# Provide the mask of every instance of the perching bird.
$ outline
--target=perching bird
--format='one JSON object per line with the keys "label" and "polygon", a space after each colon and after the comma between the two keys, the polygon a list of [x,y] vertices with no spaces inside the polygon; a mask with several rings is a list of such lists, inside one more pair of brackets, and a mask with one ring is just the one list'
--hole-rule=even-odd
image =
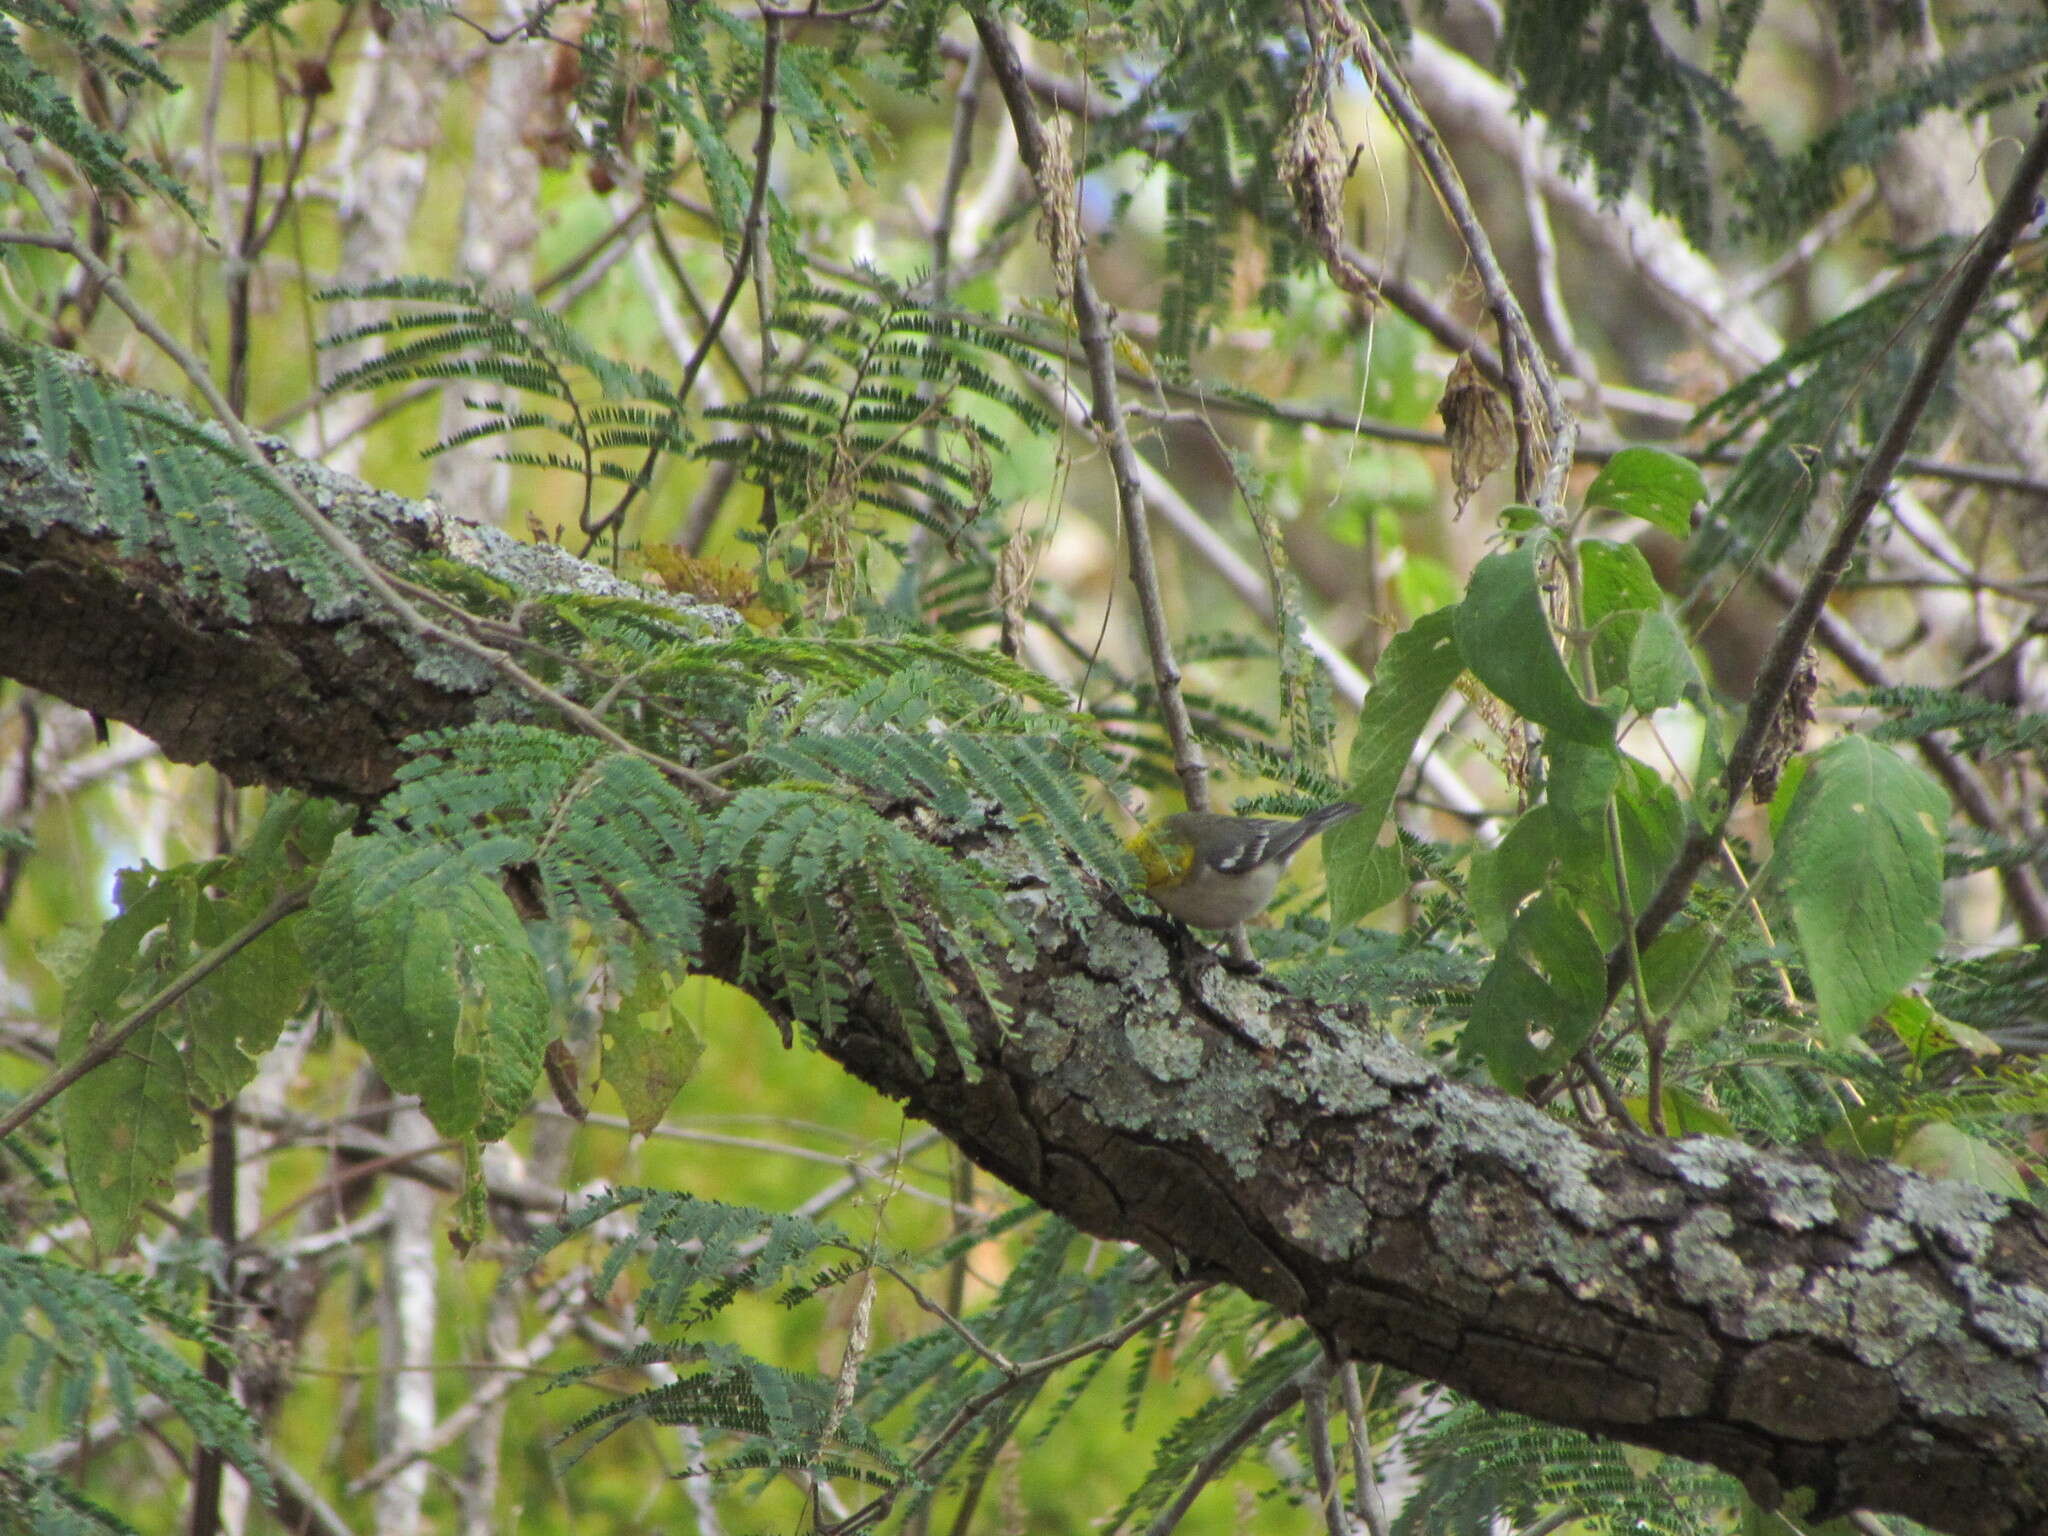
{"label": "perching bird", "polygon": [[1294,821],[1202,812],[1181,812],[1147,825],[1126,844],[1143,869],[1146,894],[1167,913],[1192,926],[1212,929],[1229,928],[1258,914],[1271,902],[1287,863],[1310,839],[1361,810],[1355,803],[1339,802],[1320,808]]}

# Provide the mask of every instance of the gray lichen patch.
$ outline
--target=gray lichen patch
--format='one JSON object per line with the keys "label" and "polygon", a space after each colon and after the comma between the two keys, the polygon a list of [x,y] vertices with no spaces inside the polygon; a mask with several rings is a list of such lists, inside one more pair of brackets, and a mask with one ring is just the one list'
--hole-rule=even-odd
{"label": "gray lichen patch", "polygon": [[1381,1110],[1393,1101],[1392,1089],[1373,1069],[1376,1054],[1362,1038],[1326,1046],[1309,1053],[1296,1069],[1304,1096],[1326,1113],[1342,1116],[1365,1115]]}
{"label": "gray lichen patch", "polygon": [[1892,1369],[1902,1389],[1914,1399],[1924,1420],[1951,1420],[1962,1433],[1981,1433],[1985,1421],[1997,1421],[2034,1440],[2048,1434],[2048,1418],[2031,1369],[1998,1354],[1979,1342],[1944,1334],[1913,1349]]}
{"label": "gray lichen patch", "polygon": [[1304,1186],[1297,1198],[1277,1211],[1280,1231],[1308,1253],[1329,1261],[1342,1261],[1363,1250],[1371,1237],[1372,1212],[1363,1199],[1341,1183],[1315,1183]]}
{"label": "gray lichen patch", "polygon": [[1903,1274],[1884,1272],[1867,1275],[1857,1272],[1836,1276],[1849,1295],[1848,1340],[1856,1356],[1872,1366],[1892,1366],[1922,1342],[1935,1336],[1947,1320],[1948,1308],[1916,1280]]}
{"label": "gray lichen patch", "polygon": [[1492,1161],[1515,1172],[1553,1210],[1594,1231],[1612,1220],[1607,1198],[1591,1178],[1603,1154],[1533,1108],[1515,1102],[1489,1098],[1459,1086],[1446,1084],[1433,1096],[1435,1113],[1449,1138],[1483,1163]]}
{"label": "gray lichen patch", "polygon": [[1968,1302],[1968,1324],[2003,1348],[2039,1353],[2048,1345],[2048,1293],[2034,1286],[2002,1283],[1974,1266],[1962,1270],[1956,1278]]}
{"label": "gray lichen patch", "polygon": [[647,587],[577,559],[557,545],[531,543],[516,539],[497,528],[460,519],[432,501],[422,504],[430,537],[445,554],[525,592],[619,599],[642,603],[669,610],[675,616],[703,626],[707,633],[724,634],[740,626],[740,616],[729,609]]}
{"label": "gray lichen patch", "polygon": [[1148,930],[1116,922],[1098,924],[1089,937],[1088,966],[1100,974],[1163,986],[1171,975],[1168,953],[1162,941]]}
{"label": "gray lichen patch", "polygon": [[1284,1038],[1272,1021],[1271,994],[1252,979],[1238,975],[1219,965],[1206,967],[1194,980],[1194,987],[1208,1006],[1234,1020],[1245,1033],[1262,1045],[1276,1047],[1284,1043]]}
{"label": "gray lichen patch", "polygon": [[1198,1075],[1203,1064],[1204,1048],[1201,1040],[1189,1032],[1177,1017],[1136,1013],[1125,1021],[1123,1032],[1133,1058],[1143,1070],[1162,1083],[1184,1082]]}
{"label": "gray lichen patch", "polygon": [[1937,1238],[1953,1255],[1977,1261],[1989,1250],[1996,1222],[2010,1213],[2011,1203],[1976,1186],[1952,1180],[1908,1179],[1901,1184],[1899,1214],[1922,1232]]}
{"label": "gray lichen patch", "polygon": [[1709,1308],[1716,1316],[1746,1307],[1753,1291],[1753,1282],[1740,1256],[1723,1241],[1734,1232],[1734,1220],[1725,1210],[1705,1207],[1686,1219],[1671,1237],[1671,1254],[1678,1293],[1688,1302]]}
{"label": "gray lichen patch", "polygon": [[1905,1223],[1886,1216],[1873,1215],[1865,1221],[1849,1260],[1852,1265],[1868,1268],[1882,1267],[1900,1255],[1918,1250],[1919,1241],[1912,1228]]}

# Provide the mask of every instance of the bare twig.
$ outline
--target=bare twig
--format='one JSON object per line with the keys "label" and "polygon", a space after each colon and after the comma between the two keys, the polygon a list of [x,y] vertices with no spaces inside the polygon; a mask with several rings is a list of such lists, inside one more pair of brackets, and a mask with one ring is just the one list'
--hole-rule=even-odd
{"label": "bare twig", "polygon": [[[1269,627],[1276,621],[1270,584],[1254,568],[1153,465],[1141,458],[1137,463],[1138,479],[1149,504],[1191,551],[1223,579],[1235,595]],[[1301,642],[1323,668],[1338,696],[1354,709],[1361,706],[1370,688],[1367,677],[1333,640],[1311,623],[1302,624]],[[1457,814],[1476,818],[1492,814],[1452,768],[1435,754],[1435,732],[1425,732],[1415,755],[1432,789]],[[1044,384],[1040,391],[1070,422],[1082,419],[1086,410],[1070,386]]]}
{"label": "bare twig", "polygon": [[575,1269],[546,1288],[535,1299],[535,1308],[548,1319],[525,1343],[492,1363],[496,1373],[467,1395],[463,1402],[419,1441],[392,1450],[349,1482],[343,1492],[352,1499],[373,1491],[420,1460],[454,1443],[468,1428],[508,1394],[528,1370],[547,1355],[576,1324],[579,1309],[572,1303],[591,1278],[587,1267]]}
{"label": "bare twig", "polygon": [[1597,420],[1605,417],[1598,374],[1592,358],[1578,340],[1564,298],[1559,275],[1558,251],[1541,183],[1537,173],[1536,128],[1532,122],[1524,125],[1520,171],[1540,309],[1551,338],[1585,391],[1585,404]]}
{"label": "bare twig", "polygon": [[[1137,455],[1128,431],[1118,393],[1114,342],[1108,310],[1096,291],[1085,254],[1076,239],[1071,255],[1069,294],[1090,379],[1092,420],[1110,463],[1129,551],[1131,578],[1136,591],[1163,722],[1189,809],[1208,810],[1207,764],[1191,728],[1161,595],[1145,499],[1140,484]],[[1054,185],[1051,149],[1018,54],[1000,20],[982,4],[969,8],[985,56],[1008,109],[1022,157],[1049,211],[1074,195],[1074,188]]]}
{"label": "bare twig", "polygon": [[[1221,412],[1426,448],[1444,448],[1448,441],[1442,432],[1358,414],[1352,410],[1252,398],[1236,393],[1216,393],[1185,381],[1140,377],[1129,369],[1119,369],[1119,378],[1197,407],[1202,413]],[[1380,295],[1456,353],[1471,356],[1481,372],[1497,385],[1503,381],[1498,356],[1481,338],[1440,310],[1420,292],[1392,275],[1374,272]],[[1899,463],[1900,474],[1956,484],[1977,486],[2048,501],[2048,482],[2002,466],[1972,462],[1949,462],[1921,456],[1905,456]],[[1696,408],[1677,399],[1601,384],[1601,397],[1609,407],[1681,423],[1690,419]],[[1719,448],[1665,443],[1665,447],[1701,465],[1733,465],[1745,461],[1750,450],[1739,443]],[[1605,464],[1632,444],[1605,437],[1576,446],[1575,460]],[[992,326],[993,331],[1034,350],[1050,353],[1056,350],[1042,334],[1012,326]],[[1979,585],[2037,602],[2038,594],[1965,571]],[[1138,416],[1145,409],[1133,404],[1128,413]]]}
{"label": "bare twig", "polygon": [[1293,1380],[1283,1385],[1257,1407],[1222,1441],[1215,1446],[1190,1475],[1187,1482],[1173,1500],[1146,1529],[1145,1536],[1166,1536],[1176,1527],[1195,1499],[1236,1457],[1240,1451],[1271,1423],[1302,1400],[1303,1390],[1299,1380]]}
{"label": "bare twig", "polygon": [[[764,12],[763,52],[758,124],[754,147],[754,172],[748,206],[727,284],[675,386],[677,404],[686,400],[704,363],[719,340],[725,324],[754,267],[754,259],[761,246],[778,104],[777,88],[781,40],[780,23],[774,14]],[[585,558],[605,534],[618,527],[656,465],[661,449],[651,446],[640,473],[628,485],[612,508],[600,519],[581,528],[586,537],[581,553]],[[763,373],[768,365],[767,340],[768,295],[759,295],[763,324]]]}
{"label": "bare twig", "polygon": [[961,188],[971,159],[974,130],[978,114],[987,56],[977,49],[965,64],[955,101],[948,158],[931,237],[933,260],[930,288],[934,305],[943,303],[950,289],[952,250]]}
{"label": "bare twig", "polygon": [[[1339,0],[1322,0],[1322,10],[1347,46],[1374,93],[1401,130],[1467,249],[1499,332],[1506,386],[1513,401],[1518,445],[1517,494],[1555,513],[1555,490],[1569,465],[1571,420],[1527,320],[1506,279],[1455,166],[1435,130],[1410,93],[1395,61],[1368,21],[1361,24]],[[1543,418],[1539,423],[1535,406],[1540,402]]]}
{"label": "bare twig", "polygon": [[1340,1490],[1328,1410],[1328,1393],[1333,1363],[1327,1354],[1318,1359],[1302,1373],[1303,1435],[1308,1445],[1310,1465],[1314,1473],[1318,1506],[1328,1536],[1350,1536]]}
{"label": "bare twig", "polygon": [[1354,1472],[1354,1511],[1370,1536],[1389,1536],[1389,1524],[1374,1469],[1365,1400],[1361,1390],[1357,1362],[1346,1360],[1337,1369],[1343,1394],[1349,1430],[1349,1440]]}
{"label": "bare twig", "polygon": [[[989,1409],[1012,1392],[1072,1362],[1096,1353],[1114,1352],[1137,1335],[1184,1306],[1209,1287],[1205,1281],[1184,1286],[1116,1328],[1033,1361],[1011,1364],[1007,1369],[997,1366],[1004,1379],[964,1402],[907,1469],[913,1479],[934,1462],[946,1446],[977,1421]],[[819,1527],[820,1536],[849,1536],[886,1518],[908,1482],[885,1490],[840,1522]]]}
{"label": "bare twig", "polygon": [[886,1262],[876,1261],[875,1266],[889,1275],[905,1288],[920,1308],[935,1317],[973,1352],[994,1368],[1012,1378],[1016,1377],[1019,1369],[1015,1363],[988,1344],[962,1322],[955,1312],[932,1298],[896,1267]]}

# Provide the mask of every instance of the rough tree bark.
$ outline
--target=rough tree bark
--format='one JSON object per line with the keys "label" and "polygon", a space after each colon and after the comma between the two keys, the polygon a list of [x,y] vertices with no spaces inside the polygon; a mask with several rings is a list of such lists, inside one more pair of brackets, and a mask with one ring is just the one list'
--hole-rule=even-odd
{"label": "rough tree bark", "polygon": [[[846,1025],[821,1045],[837,1062],[946,1132],[987,1169],[1094,1234],[1139,1242],[1183,1273],[1224,1279],[1306,1321],[1344,1352],[1418,1372],[1505,1408],[1721,1465],[1767,1502],[1807,1489],[1810,1515],[1859,1506],[1898,1512],[1958,1536],[2020,1536],[2048,1529],[2048,1226],[2033,1207],[1875,1162],[1794,1158],[1709,1138],[1607,1145],[1502,1096],[1458,1084],[1376,1034],[1366,1017],[1218,970],[1183,975],[1148,930],[1063,910],[1016,845],[983,835],[956,850],[1006,874],[1040,941],[1034,962],[1001,978],[1017,1023],[1009,1034],[975,1015],[976,1075],[950,1059],[926,1075],[880,997],[857,992]],[[388,785],[409,732],[530,711],[471,660],[423,651],[365,603],[316,606],[279,570],[252,581],[246,619],[149,552],[101,533],[83,483],[18,446],[0,454],[0,673],[146,731],[174,758],[213,763],[238,779],[368,800]],[[380,557],[434,550],[519,584],[615,589],[612,576],[296,462],[287,468]],[[703,967],[736,976],[737,933],[714,912]],[[931,943],[945,953],[944,914],[931,915]]]}

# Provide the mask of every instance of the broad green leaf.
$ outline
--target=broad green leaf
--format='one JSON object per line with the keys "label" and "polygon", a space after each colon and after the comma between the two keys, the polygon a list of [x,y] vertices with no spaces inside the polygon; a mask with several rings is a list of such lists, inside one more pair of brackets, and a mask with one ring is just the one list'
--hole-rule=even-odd
{"label": "broad green leaf", "polygon": [[1733,964],[1726,945],[1717,943],[1711,925],[1689,924],[1668,929],[1641,957],[1645,989],[1653,1014],[1668,1021],[1671,1040],[1688,1044],[1706,1041],[1726,1024],[1733,997]]}
{"label": "broad green leaf", "polygon": [[1586,745],[1605,746],[1614,741],[1614,719],[1582,698],[1562,660],[1550,628],[1536,574],[1538,541],[1532,538],[1516,548],[1488,556],[1473,570],[1464,599],[1456,608],[1455,635],[1466,666],[1510,707],[1544,728]]}
{"label": "broad green leaf", "polygon": [[1616,810],[1621,832],[1623,859],[1633,906],[1640,911],[1673,863],[1686,832],[1686,814],[1673,789],[1645,764],[1624,754],[1621,759],[1623,772],[1616,793]]}
{"label": "broad green leaf", "polygon": [[1588,538],[1578,544],[1585,623],[1595,626],[1618,613],[1659,611],[1663,606],[1664,594],[1646,557],[1633,543]]}
{"label": "broad green leaf", "polygon": [[1467,894],[1481,935],[1498,948],[1523,900],[1542,889],[1568,896],[1604,947],[1621,939],[1619,895],[1601,795],[1611,793],[1621,833],[1622,860],[1634,906],[1639,910],[1668,870],[1684,833],[1684,814],[1673,791],[1645,765],[1621,753],[1605,753],[1553,741],[1547,744],[1553,766],[1564,765],[1561,775],[1551,783],[1551,797],[1518,820],[1496,848],[1474,851]]}
{"label": "broad green leaf", "polygon": [[1630,703],[1643,714],[1676,704],[1704,681],[1681,629],[1671,616],[1661,610],[1643,615],[1636,627],[1626,662],[1626,680]]}
{"label": "broad green leaf", "polygon": [[1583,1044],[1603,1009],[1605,990],[1605,955],[1581,915],[1556,893],[1545,890],[1526,905],[1515,918],[1508,940],[1481,984],[1460,1041],[1460,1053],[1482,1057],[1495,1081],[1510,1092],[1520,1092],[1533,1077],[1562,1065]]}
{"label": "broad green leaf", "polygon": [[[166,1010],[129,1038],[122,1050],[74,1083],[56,1102],[74,1193],[100,1247],[111,1254],[126,1248],[135,1235],[145,1203],[165,1193],[180,1158],[198,1146],[201,1138],[179,1016]],[[124,870],[116,883],[121,912],[104,925],[83,973],[69,987],[57,1054],[60,1067],[77,1061],[100,1037],[177,975],[193,958],[195,925],[205,901],[200,883],[221,872],[224,860],[166,870]]]}
{"label": "broad green leaf", "polygon": [[634,1133],[651,1133],[694,1073],[705,1046],[685,1006],[682,991],[685,986],[701,986],[701,980],[678,982],[660,970],[647,969],[601,1025],[603,1079],[618,1094]]}
{"label": "broad green leaf", "polygon": [[426,1114],[444,1136],[502,1136],[528,1101],[551,1028],[550,1006],[538,961],[507,898],[494,880],[449,864],[428,879],[408,879],[386,867],[394,852],[379,839],[352,835],[338,841],[304,920],[304,941],[322,995],[342,1014],[395,1091],[419,1094]]}
{"label": "broad green leaf", "polygon": [[1783,837],[1793,807],[1797,800],[1811,761],[1807,755],[1796,755],[1787,761],[1781,771],[1778,784],[1767,810],[1767,823],[1774,840]]}
{"label": "broad green leaf", "polygon": [[1944,937],[1940,921],[1944,831],[1949,813],[1947,795],[1932,779],[1884,747],[1849,736],[1813,755],[1787,816],[1773,859],[1818,999],[1822,1033],[1833,1042],[1856,1033],[1932,961]]}
{"label": "broad green leaf", "polygon": [[1588,747],[1567,739],[1551,739],[1545,746],[1548,775],[1545,793],[1568,837],[1604,839],[1606,832],[1605,810],[1622,777],[1621,753],[1611,747]]}
{"label": "broad green leaf", "polygon": [[1907,1047],[1917,1062],[1951,1049],[1960,1048],[1973,1056],[1982,1057],[2001,1054],[2003,1049],[1993,1037],[1978,1029],[1941,1014],[1924,998],[1912,992],[1903,992],[1892,999],[1881,1015]]}
{"label": "broad green leaf", "polygon": [[1352,924],[1400,895],[1407,884],[1398,847],[1378,840],[1416,743],[1442,697],[1464,666],[1455,642],[1453,610],[1442,610],[1424,616],[1391,642],[1382,657],[1359,720],[1350,755],[1347,796],[1364,811],[1325,836],[1325,865],[1334,924]]}
{"label": "broad green leaf", "polygon": [[[1667,1087],[1663,1092],[1663,1133],[1673,1139],[1696,1135],[1735,1136],[1739,1134],[1735,1126],[1726,1117],[1690,1093],[1675,1087]],[[1633,1095],[1624,1100],[1625,1107],[1641,1129],[1650,1130],[1647,1095]]]}
{"label": "broad green leaf", "polygon": [[[80,1201],[102,1245],[116,1250],[132,1238],[143,1203],[165,1191],[179,1157],[199,1143],[198,1110],[224,1103],[252,1077],[257,1061],[307,994],[308,976],[287,917],[253,941],[150,1022],[115,1058],[87,1075],[59,1100],[59,1116]],[[196,862],[161,871],[147,868],[122,871],[116,888],[121,912],[103,926],[81,971],[68,989],[59,1060],[73,1062],[100,1036],[262,912],[276,893],[278,879],[294,876],[271,848],[251,839],[256,854]]]}
{"label": "broad green leaf", "polygon": [[1502,948],[1521,902],[1549,882],[1560,853],[1557,817],[1549,805],[1541,803],[1516,820],[1496,846],[1474,848],[1466,892],[1481,936],[1496,949]]}
{"label": "broad green leaf", "polygon": [[[175,1014],[188,1036],[194,1091],[205,1105],[219,1105],[241,1090],[253,1077],[259,1058],[275,1044],[285,1022],[298,1012],[312,980],[295,938],[296,916],[268,929],[192,990],[178,1006]],[[202,927],[203,941],[209,949],[246,925],[258,913],[242,906],[214,913]]]}
{"label": "broad green leaf", "polygon": [[1605,507],[1643,519],[1682,541],[1690,536],[1692,510],[1707,499],[1706,483],[1696,464],[1662,448],[1636,446],[1623,449],[1612,458],[1588,488],[1584,500],[1587,507]]}
{"label": "broad green leaf", "polygon": [[1577,546],[1581,572],[1582,621],[1591,632],[1596,684],[1603,694],[1627,681],[1629,656],[1636,636],[1646,615],[1663,612],[1664,595],[1646,558],[1635,545],[1588,538]]}
{"label": "broad green leaf", "polygon": [[354,807],[288,792],[276,792],[269,797],[262,818],[237,855],[255,881],[271,891],[281,877],[297,869],[316,868],[326,860],[335,838],[355,823],[358,813]]}
{"label": "broad green leaf", "polygon": [[2007,1153],[1949,1123],[1936,1121],[1919,1126],[1892,1151],[1893,1160],[1934,1178],[1964,1181],[2015,1199],[2028,1199],[2028,1186],[2016,1163]]}

